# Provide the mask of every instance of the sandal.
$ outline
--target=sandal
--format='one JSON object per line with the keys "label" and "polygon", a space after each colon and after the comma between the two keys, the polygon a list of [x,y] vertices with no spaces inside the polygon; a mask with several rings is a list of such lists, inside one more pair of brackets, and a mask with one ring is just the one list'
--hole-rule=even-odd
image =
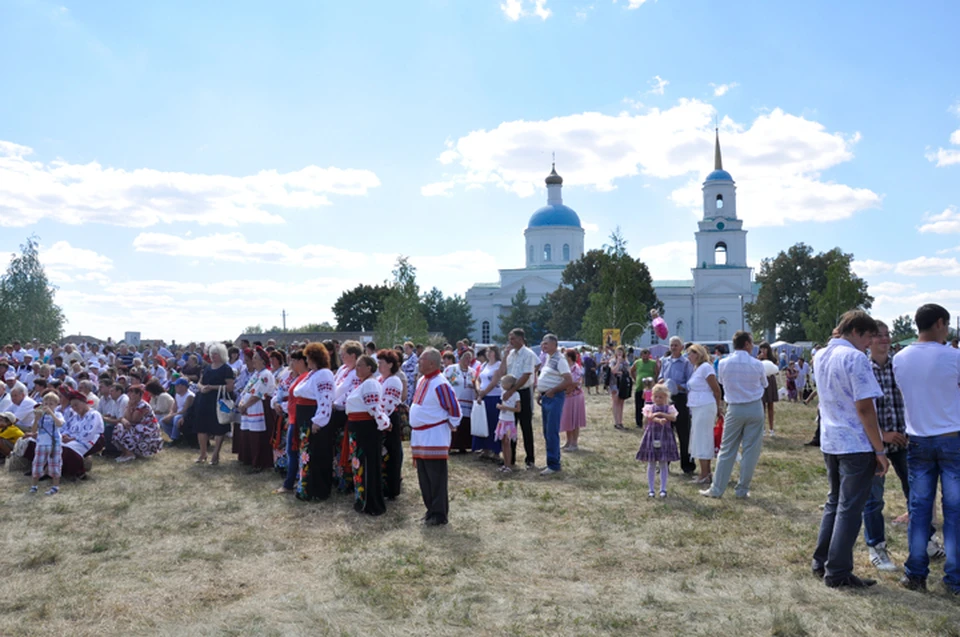
{"label": "sandal", "polygon": [[512,469],[506,465],[502,465],[498,470],[499,472],[504,473],[511,473]]}
{"label": "sandal", "polygon": [[205,457],[200,457],[193,462],[196,464],[203,464],[207,462],[207,458]]}
{"label": "sandal", "polygon": [[623,431],[626,428],[621,424],[617,424],[613,427],[615,427],[615,429]]}
{"label": "sandal", "polygon": [[282,487],[277,488],[272,491],[272,494],[278,495],[283,494],[292,493],[295,491],[292,489],[285,489],[287,488],[280,486]]}
{"label": "sandal", "polygon": [[219,465],[219,457],[214,456],[214,458],[210,460],[209,465],[211,466],[215,466]]}

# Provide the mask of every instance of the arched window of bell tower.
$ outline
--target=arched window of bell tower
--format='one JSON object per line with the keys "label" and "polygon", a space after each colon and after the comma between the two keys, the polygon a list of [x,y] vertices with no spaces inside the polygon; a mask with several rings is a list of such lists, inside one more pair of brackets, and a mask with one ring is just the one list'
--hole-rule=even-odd
{"label": "arched window of bell tower", "polygon": [[723,242],[718,242],[715,247],[715,251],[714,255],[715,259],[715,265],[723,266],[727,264],[727,245]]}
{"label": "arched window of bell tower", "polygon": [[718,194],[716,197],[716,208],[718,211],[722,210],[722,209],[724,205],[723,196],[722,194]]}

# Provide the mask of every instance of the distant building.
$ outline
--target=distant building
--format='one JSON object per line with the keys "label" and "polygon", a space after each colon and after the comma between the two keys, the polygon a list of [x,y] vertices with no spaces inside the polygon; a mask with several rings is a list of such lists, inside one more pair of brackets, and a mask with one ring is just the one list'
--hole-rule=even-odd
{"label": "distant building", "polygon": [[544,297],[557,289],[560,285],[563,270],[569,263],[582,257],[584,253],[584,232],[578,214],[571,208],[563,204],[561,193],[563,180],[557,173],[554,166],[545,181],[547,188],[547,205],[533,212],[525,232],[525,268],[499,270],[500,280],[494,283],[478,283],[468,290],[465,297],[470,306],[475,323],[469,338],[475,342],[488,343],[500,333],[499,317],[504,310],[510,307],[514,296],[524,287],[531,306],[537,306]]}

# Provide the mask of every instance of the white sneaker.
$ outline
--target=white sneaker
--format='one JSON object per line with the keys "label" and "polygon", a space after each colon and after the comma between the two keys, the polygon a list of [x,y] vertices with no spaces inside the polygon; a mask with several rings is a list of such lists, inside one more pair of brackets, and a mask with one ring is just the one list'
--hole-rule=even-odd
{"label": "white sneaker", "polygon": [[928,557],[931,559],[943,559],[945,556],[945,551],[941,544],[937,540],[936,538],[931,538],[928,542],[927,549]]}
{"label": "white sneaker", "polygon": [[539,475],[544,476],[549,476],[554,474],[559,473],[559,471],[551,469],[552,468],[547,467],[541,471]]}
{"label": "white sneaker", "polygon": [[887,551],[885,542],[881,542],[874,547],[868,547],[871,563],[880,571],[885,571],[890,572],[900,570],[891,559]]}

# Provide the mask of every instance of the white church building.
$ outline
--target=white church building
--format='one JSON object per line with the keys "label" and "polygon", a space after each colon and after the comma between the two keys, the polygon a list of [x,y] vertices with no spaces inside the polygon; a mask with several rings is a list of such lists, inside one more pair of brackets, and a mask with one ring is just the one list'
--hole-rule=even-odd
{"label": "white church building", "polygon": [[470,337],[474,342],[489,343],[501,333],[499,318],[502,312],[511,306],[512,299],[520,289],[524,287],[531,306],[538,305],[542,299],[560,286],[563,271],[568,264],[581,258],[584,253],[584,231],[577,213],[563,203],[561,194],[563,179],[556,173],[555,164],[545,181],[547,189],[547,205],[534,212],[524,233],[526,267],[518,269],[499,269],[500,281],[496,283],[478,283],[468,290],[465,297],[470,306],[475,323]]}
{"label": "white church building", "polygon": [[[758,289],[747,264],[746,232],[736,214],[736,187],[732,175],[723,169],[718,135],[715,150],[715,168],[703,182],[703,216],[696,231],[697,261],[691,269],[692,279],[653,281],[655,292],[664,307],[662,314],[671,333],[685,340],[710,343],[730,341],[735,332],[745,327],[743,307],[755,299]],[[466,298],[476,323],[471,338],[477,342],[488,343],[500,333],[499,316],[520,288],[525,287],[531,305],[535,305],[560,285],[562,273],[567,264],[580,258],[584,252],[584,232],[577,214],[561,200],[562,179],[554,168],[546,180],[548,195],[547,204],[532,215],[525,231],[526,268],[500,270],[500,282],[476,284],[467,291]],[[652,328],[636,341],[645,346],[659,344]]]}

